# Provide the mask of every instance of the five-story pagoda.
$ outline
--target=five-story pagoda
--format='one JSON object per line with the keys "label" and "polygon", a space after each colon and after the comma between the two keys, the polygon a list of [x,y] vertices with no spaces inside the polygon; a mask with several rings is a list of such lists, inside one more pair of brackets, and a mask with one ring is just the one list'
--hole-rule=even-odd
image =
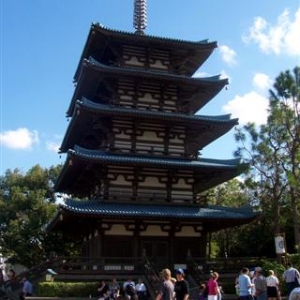
{"label": "five-story pagoda", "polygon": [[55,186],[56,191],[71,195],[78,200],[69,199],[60,207],[56,217],[49,226],[49,230],[58,230],[83,237],[83,255],[93,258],[100,257],[140,257],[144,255],[157,262],[161,261],[170,267],[184,263],[187,253],[197,257],[204,257],[206,253],[207,233],[250,222],[256,216],[251,210],[208,205],[202,196],[204,192],[239,175],[243,171],[237,160],[222,160],[199,158],[199,151],[226,133],[238,123],[238,119],[231,119],[229,115],[207,116],[196,113],[219,93],[228,82],[218,76],[206,78],[191,77],[211,54],[217,46],[216,42],[202,41],[188,41],[145,35],[145,1],[135,1],[135,33],[112,30],[97,24],[92,24],[74,79],[76,87],[66,115],[71,119],[60,149],[62,153],[67,153],[66,161]]}

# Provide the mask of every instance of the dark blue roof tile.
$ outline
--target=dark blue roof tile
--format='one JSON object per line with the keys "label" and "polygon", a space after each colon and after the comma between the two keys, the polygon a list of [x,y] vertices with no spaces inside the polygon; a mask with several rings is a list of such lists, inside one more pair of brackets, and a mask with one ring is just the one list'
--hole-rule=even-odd
{"label": "dark blue roof tile", "polygon": [[228,219],[226,220],[250,219],[256,217],[258,214],[252,211],[250,206],[234,208],[212,205],[206,207],[179,205],[160,205],[151,204],[151,205],[135,203],[111,203],[94,200],[82,201],[68,199],[65,203],[60,205],[60,209],[66,212],[78,214],[90,214],[95,216],[118,217],[135,217],[160,218],[171,219],[175,218],[192,219]]}

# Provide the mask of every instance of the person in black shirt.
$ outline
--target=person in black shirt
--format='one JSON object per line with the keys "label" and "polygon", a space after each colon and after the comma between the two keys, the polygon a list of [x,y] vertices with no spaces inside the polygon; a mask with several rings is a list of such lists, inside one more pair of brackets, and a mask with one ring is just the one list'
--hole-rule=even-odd
{"label": "person in black shirt", "polygon": [[184,274],[185,276],[183,269],[179,269],[175,271],[176,273],[176,277],[177,281],[175,283],[174,289],[175,295],[175,299],[178,300],[188,300],[189,296],[189,287],[188,283],[184,278]]}
{"label": "person in black shirt", "polygon": [[106,284],[104,280],[101,280],[98,286],[97,291],[97,296],[99,300],[102,299],[100,300],[105,299],[103,300],[109,299],[109,288],[108,284]]}

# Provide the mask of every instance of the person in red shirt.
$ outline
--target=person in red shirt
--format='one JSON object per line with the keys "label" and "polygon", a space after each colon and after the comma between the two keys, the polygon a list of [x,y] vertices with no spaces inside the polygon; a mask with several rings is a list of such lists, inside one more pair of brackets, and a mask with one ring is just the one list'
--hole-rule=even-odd
{"label": "person in red shirt", "polygon": [[209,281],[207,282],[208,292],[208,300],[216,300],[218,299],[218,295],[219,291],[217,280],[218,278],[218,274],[216,272],[212,272]]}

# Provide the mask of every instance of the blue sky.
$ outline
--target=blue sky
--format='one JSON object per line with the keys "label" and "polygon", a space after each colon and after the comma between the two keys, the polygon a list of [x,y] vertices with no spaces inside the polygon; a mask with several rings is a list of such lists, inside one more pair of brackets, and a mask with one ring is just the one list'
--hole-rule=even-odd
{"label": "blue sky", "polygon": [[[65,162],[65,156],[57,153],[68,124],[65,114],[74,91],[73,78],[92,22],[98,22],[111,29],[133,32],[133,0],[1,0],[0,79],[1,117],[0,140],[1,145],[0,160],[1,175],[7,170],[17,168],[24,173],[37,164],[47,167]],[[209,115],[232,114],[233,118],[238,117],[241,125],[250,121],[260,125],[266,121],[268,100],[268,90],[281,71],[291,70],[300,63],[300,0],[275,1],[271,0],[253,0],[249,1],[233,0],[147,0],[148,25],[145,34],[196,41],[206,39],[217,42],[219,47],[194,76],[211,76],[219,74],[229,79],[230,84],[199,113]],[[234,129],[202,151],[203,157],[226,159],[233,157],[233,153],[237,146],[233,138]]]}

